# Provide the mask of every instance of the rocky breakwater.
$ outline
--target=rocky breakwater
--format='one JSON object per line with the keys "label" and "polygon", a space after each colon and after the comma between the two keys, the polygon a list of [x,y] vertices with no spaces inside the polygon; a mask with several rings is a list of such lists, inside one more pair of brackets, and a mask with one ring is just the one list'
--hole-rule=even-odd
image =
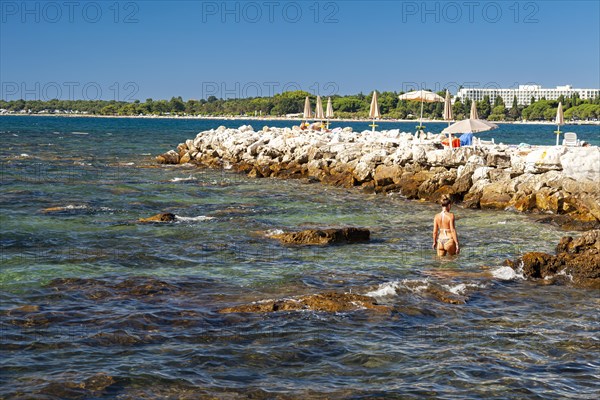
{"label": "rocky breakwater", "polygon": [[567,229],[591,229],[600,227],[600,152],[598,146],[586,147],[540,147],[526,148],[499,144],[461,147],[456,149],[443,148],[439,136],[430,133],[420,139],[399,130],[353,132],[351,128],[335,129],[330,132],[265,127],[257,132],[250,125],[231,130],[222,126],[216,129],[201,132],[194,138],[180,144],[177,148],[157,157],[158,163],[169,164],[193,163],[206,167],[231,169],[255,177],[301,178],[338,186],[359,188],[365,192],[398,193],[407,198],[437,201],[444,194],[450,195],[455,202],[462,202],[465,207],[509,210],[544,214],[546,219],[557,223]]}

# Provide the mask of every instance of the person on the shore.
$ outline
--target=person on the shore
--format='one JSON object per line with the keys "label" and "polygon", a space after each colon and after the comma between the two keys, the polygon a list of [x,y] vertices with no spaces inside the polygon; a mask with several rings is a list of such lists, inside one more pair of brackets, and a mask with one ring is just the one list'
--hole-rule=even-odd
{"label": "person on the shore", "polygon": [[460,248],[455,227],[455,218],[454,214],[450,212],[451,204],[451,200],[447,195],[443,195],[441,200],[442,210],[440,213],[436,214],[434,218],[433,239],[433,243],[432,247],[436,249],[438,256],[452,255],[459,254]]}

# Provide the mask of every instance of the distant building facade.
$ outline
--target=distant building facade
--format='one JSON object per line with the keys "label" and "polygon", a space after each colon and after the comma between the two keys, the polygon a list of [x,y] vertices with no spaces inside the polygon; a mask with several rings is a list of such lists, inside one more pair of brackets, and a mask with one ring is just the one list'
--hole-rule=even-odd
{"label": "distant building facade", "polygon": [[557,100],[560,96],[569,97],[577,93],[582,100],[591,99],[600,97],[600,89],[575,89],[570,85],[558,86],[553,89],[547,88],[543,88],[539,85],[519,85],[518,89],[475,88],[463,88],[459,90],[456,96],[462,100],[467,99],[478,101],[482,101],[485,95],[489,96],[491,104],[493,104],[497,96],[501,97],[506,107],[511,107],[515,96],[517,96],[517,105],[528,106],[531,102],[531,98],[534,97],[536,101],[544,98],[547,100]]}

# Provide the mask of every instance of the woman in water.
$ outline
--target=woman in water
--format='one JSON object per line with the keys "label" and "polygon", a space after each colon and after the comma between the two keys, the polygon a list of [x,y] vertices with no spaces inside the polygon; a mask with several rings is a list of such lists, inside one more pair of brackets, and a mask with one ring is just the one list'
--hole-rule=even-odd
{"label": "woman in water", "polygon": [[433,241],[433,248],[437,249],[438,256],[453,255],[460,253],[460,248],[455,228],[455,216],[450,212],[451,204],[451,200],[446,194],[441,198],[442,211],[434,216]]}

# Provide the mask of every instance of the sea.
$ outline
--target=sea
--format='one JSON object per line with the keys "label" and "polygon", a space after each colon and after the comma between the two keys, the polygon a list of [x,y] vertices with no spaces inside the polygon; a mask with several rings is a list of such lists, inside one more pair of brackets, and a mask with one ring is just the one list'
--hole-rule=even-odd
{"label": "sea", "polygon": [[[535,216],[508,212],[453,208],[462,250],[459,256],[438,259],[431,247],[432,220],[439,207],[393,195],[375,195],[298,180],[254,179],[226,170],[157,165],[154,158],[204,130],[225,126],[289,126],[299,122],[284,121],[1,116],[0,121],[0,398],[88,399],[193,399],[202,398],[305,399],[428,398],[451,399],[596,399],[600,391],[600,292],[524,279],[522,273],[506,267],[503,262],[530,251],[553,252],[561,236],[577,235],[537,221]],[[360,309],[348,312],[284,311],[269,313],[219,313],[224,308],[241,304],[330,292],[364,294],[390,309],[382,313]],[[346,245],[305,247],[285,246],[269,237],[274,233],[319,227],[363,226],[371,230],[371,242]],[[553,125],[504,125],[479,137],[508,144],[552,145],[555,141]],[[600,146],[600,126],[576,125],[560,129],[576,132],[579,138]],[[137,220],[162,212],[175,213],[176,223],[140,224]],[[414,130],[414,123],[378,122],[380,129]],[[369,123],[334,122],[331,126],[352,126],[356,132],[369,128]],[[436,290],[463,300],[456,305],[439,300]],[[431,122],[426,129],[438,133],[447,124]]]}

